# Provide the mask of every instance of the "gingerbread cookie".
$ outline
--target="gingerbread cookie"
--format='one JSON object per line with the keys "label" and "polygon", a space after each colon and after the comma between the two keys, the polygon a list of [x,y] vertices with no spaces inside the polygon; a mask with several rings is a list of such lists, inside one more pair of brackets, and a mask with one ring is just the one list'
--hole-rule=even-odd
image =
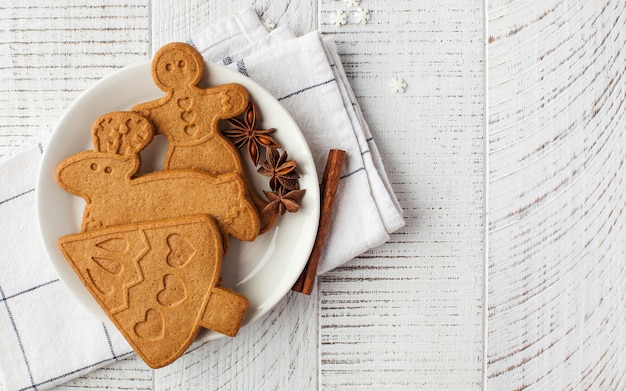
{"label": "gingerbread cookie", "polygon": [[222,258],[221,235],[214,221],[205,214],[164,220],[118,226],[65,236],[59,240],[59,247],[83,283],[141,358],[154,369],[169,364],[182,354],[192,342],[201,327],[211,329],[230,336],[236,335],[243,321],[249,301],[243,296],[218,285]]}
{"label": "gingerbread cookie", "polygon": [[141,161],[139,153],[151,139],[152,126],[148,120],[133,112],[118,112],[105,115],[96,120],[92,128],[92,134],[96,150],[80,152],[62,161],[57,168],[56,177],[60,186],[69,192],[85,199],[86,203],[82,226],[83,232],[96,228],[199,214],[206,214],[214,218],[225,235],[229,234],[241,240],[252,241],[258,236],[260,223],[258,212],[248,199],[246,185],[238,173],[216,175],[194,170],[165,170],[137,176]]}
{"label": "gingerbread cookie", "polygon": [[[192,46],[182,43],[171,43],[160,48],[154,56],[152,64],[152,76],[157,87],[166,93],[161,99],[135,105],[132,110],[140,113],[154,123],[157,132],[166,136],[169,144],[163,169],[199,169],[215,175],[236,172],[244,178],[251,199],[259,212],[268,204],[253,188],[248,179],[240,154],[230,141],[222,135],[218,128],[218,121],[236,116],[246,109],[249,99],[248,91],[241,85],[232,83],[206,88],[197,86],[204,74],[204,62],[202,56]],[[276,216],[261,214],[261,232],[264,232],[274,224]]]}

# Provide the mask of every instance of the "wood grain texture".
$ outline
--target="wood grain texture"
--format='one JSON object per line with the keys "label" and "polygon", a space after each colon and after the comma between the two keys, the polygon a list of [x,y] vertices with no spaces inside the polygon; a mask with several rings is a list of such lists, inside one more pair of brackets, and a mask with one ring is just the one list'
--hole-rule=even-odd
{"label": "wood grain texture", "polygon": [[[344,267],[322,276],[320,283],[320,390],[430,389],[479,389],[482,383],[483,310],[483,229],[484,67],[482,1],[414,1],[362,0],[358,6],[370,10],[370,21],[364,25],[356,24],[354,9],[339,1],[323,0],[320,7],[320,25],[323,32],[337,41],[342,62],[378,146],[394,189],[404,210],[407,226],[392,237],[388,243],[363,255]],[[403,78],[407,84],[406,93],[396,94],[387,85],[394,76]],[[347,12],[347,24],[339,27],[332,24],[332,14],[338,11]]]}
{"label": "wood grain texture", "polygon": [[42,136],[46,129],[52,126],[72,101],[89,86],[116,68],[145,58],[149,48],[149,3],[145,0],[120,0],[97,5],[81,0],[53,2],[5,0],[0,8],[0,65],[0,156],[5,155],[16,147]]}
{"label": "wood grain texture", "polygon": [[522,1],[506,0],[488,0],[489,164],[489,260],[487,390],[525,389],[584,389],[621,390],[626,389],[626,233],[626,119],[624,74],[626,63],[626,3],[620,0],[572,2],[561,0]]}
{"label": "wood grain texture", "polygon": [[293,0],[238,0],[232,1],[202,0],[186,0],[178,2],[176,7],[171,6],[171,2],[167,0],[152,0],[152,16],[153,20],[152,41],[154,51],[164,44],[174,41],[184,41],[206,27],[250,7],[254,7],[261,19],[270,21],[277,26],[284,24],[289,25],[298,35],[315,30],[317,26],[317,8],[314,0],[301,1]]}
{"label": "wood grain texture", "polygon": [[[76,97],[95,82],[112,71],[125,65],[147,57],[150,35],[149,2],[142,0],[120,0],[96,5],[86,1],[76,0],[60,2],[21,1],[5,0],[0,8],[0,79],[0,156],[7,154],[20,145],[32,143],[44,135],[46,129],[52,126]],[[89,374],[60,388],[65,389],[151,389],[152,373],[139,359],[129,359]]]}
{"label": "wood grain texture", "polygon": [[122,360],[81,377],[54,388],[54,391],[72,391],[83,390],[87,391],[122,390],[148,391],[153,390],[152,370],[135,355],[132,357]]}
{"label": "wood grain texture", "polygon": [[[121,0],[105,5],[87,5],[86,1],[73,0],[57,6],[49,3],[8,1],[0,9],[0,44],[4,54],[0,61],[0,156],[40,135],[83,89],[120,66],[145,58],[163,43],[184,38],[211,23],[251,5],[276,24],[289,23],[299,34],[317,28],[338,42],[342,60],[406,214],[407,225],[385,245],[322,277],[312,298],[290,293],[277,307],[234,339],[196,345],[175,365],[153,372],[136,358],[125,360],[59,387],[63,389],[280,389],[360,390],[365,389],[626,389],[626,295],[625,197],[626,123],[625,117],[626,5],[620,0],[577,2],[561,0],[487,0],[488,27],[483,25],[483,1],[429,0],[361,0],[360,7],[371,10],[369,24],[356,25],[355,8],[336,0],[307,1],[269,0],[228,2],[189,0],[172,4],[163,0]],[[387,85],[394,75],[404,79],[408,86],[404,94],[393,93]],[[488,283],[488,341],[483,340],[484,282]],[[347,25],[332,26],[331,12],[347,11]],[[488,71],[488,112],[483,111],[485,66]],[[488,63],[484,63],[483,28],[488,28]],[[488,281],[483,276],[483,257],[488,256]],[[484,158],[485,130],[488,136],[488,163]],[[487,345],[486,362],[482,362],[483,342]],[[484,225],[486,197],[488,225]],[[482,241],[485,228],[490,242]]]}
{"label": "wood grain texture", "polygon": [[154,390],[199,390],[203,389],[228,390],[314,390],[317,386],[317,365],[318,325],[316,320],[317,304],[317,293],[309,296],[291,292],[272,310],[256,322],[241,330],[236,338],[225,338],[192,346],[186,354],[171,365],[154,371]]}
{"label": "wood grain texture", "polygon": [[[318,331],[317,316],[318,302],[316,293],[310,297],[291,292],[273,309],[261,319],[243,330],[233,339],[224,339],[192,347],[191,351],[170,366],[154,371],[154,390],[197,390],[206,387],[212,389],[253,390],[311,390],[317,388]],[[240,1],[233,2],[188,0],[178,2],[178,7],[170,7],[169,2],[154,0],[152,16],[153,50],[168,42],[185,39],[206,26],[252,6],[262,18],[268,18],[277,24],[288,23],[291,28],[301,33],[311,31],[315,23],[315,8],[312,2],[304,2],[283,0],[262,2]]]}

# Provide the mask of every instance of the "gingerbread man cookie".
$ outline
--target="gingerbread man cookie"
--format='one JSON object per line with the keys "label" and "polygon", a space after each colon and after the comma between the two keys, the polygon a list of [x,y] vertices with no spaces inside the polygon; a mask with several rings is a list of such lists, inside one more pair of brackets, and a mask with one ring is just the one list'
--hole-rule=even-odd
{"label": "gingerbread man cookie", "polygon": [[[249,94],[243,86],[234,83],[206,88],[197,86],[205,73],[203,57],[192,46],[182,43],[172,43],[159,48],[152,61],[152,77],[158,88],[166,93],[162,98],[134,106],[132,110],[142,114],[153,122],[157,132],[166,136],[169,144],[163,167],[165,169],[199,169],[215,175],[237,172],[245,179],[249,195],[259,212],[268,204],[253,188],[248,179],[240,154],[231,142],[218,129],[218,121],[237,116],[246,109],[249,99]],[[264,232],[274,224],[275,216],[261,214],[261,232]]]}

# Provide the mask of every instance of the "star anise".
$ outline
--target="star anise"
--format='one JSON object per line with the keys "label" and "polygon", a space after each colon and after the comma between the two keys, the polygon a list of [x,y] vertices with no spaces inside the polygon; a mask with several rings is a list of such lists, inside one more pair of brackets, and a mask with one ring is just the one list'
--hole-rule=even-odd
{"label": "star anise", "polygon": [[261,167],[257,171],[263,175],[271,177],[270,180],[270,188],[275,191],[282,187],[288,190],[294,190],[298,188],[298,181],[299,175],[296,169],[297,165],[294,160],[287,160],[288,156],[285,150],[281,155],[276,148],[268,148],[265,161],[261,163]]}
{"label": "star anise", "polygon": [[222,132],[232,140],[237,149],[247,145],[248,152],[255,166],[259,164],[261,148],[280,148],[278,142],[268,134],[273,133],[276,129],[272,128],[268,129],[255,129],[257,118],[257,109],[254,103],[250,101],[246,110],[243,115],[243,120],[237,117],[226,120],[233,128],[225,130]]}
{"label": "star anise", "polygon": [[300,207],[300,202],[304,195],[305,191],[304,189],[293,190],[289,191],[283,188],[280,188],[276,191],[271,192],[263,191],[269,201],[263,210],[263,213],[283,215],[286,211],[293,213],[298,211]]}

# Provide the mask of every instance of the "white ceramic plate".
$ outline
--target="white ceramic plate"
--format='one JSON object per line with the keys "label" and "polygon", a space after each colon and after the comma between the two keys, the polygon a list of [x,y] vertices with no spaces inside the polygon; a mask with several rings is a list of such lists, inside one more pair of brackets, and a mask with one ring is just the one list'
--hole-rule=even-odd
{"label": "white ceramic plate", "polygon": [[[314,161],[305,139],[295,122],[281,104],[264,89],[246,76],[222,66],[207,64],[203,85],[216,85],[233,82],[238,83],[247,88],[261,113],[263,127],[277,127],[275,136],[292,159],[297,160],[301,187],[307,190],[299,211],[280,216],[275,227],[251,243],[240,242],[233,238],[228,252],[223,261],[222,275],[225,285],[247,296],[250,303],[243,326],[251,324],[274,306],[290,290],[302,271],[311,251],[318,227],[319,211],[319,186]],[[164,95],[154,84],[151,77],[151,63],[148,61],[131,66],[125,67],[98,82],[82,94],[68,109],[55,128],[43,155],[37,181],[36,194],[37,214],[44,247],[60,278],[83,305],[104,321],[109,322],[104,312],[82,284],[57,247],[57,239],[64,235],[79,232],[84,205],[83,200],[62,190],[55,181],[54,171],[60,161],[79,151],[93,149],[90,134],[91,123],[100,115],[115,111],[126,110],[139,103],[156,99]],[[142,172],[160,170],[167,143],[163,136],[158,136],[142,153]],[[268,178],[257,173],[245,151],[243,156],[248,165],[249,176],[257,189],[269,189]],[[203,340],[218,338],[221,334],[203,329],[197,339]]]}

